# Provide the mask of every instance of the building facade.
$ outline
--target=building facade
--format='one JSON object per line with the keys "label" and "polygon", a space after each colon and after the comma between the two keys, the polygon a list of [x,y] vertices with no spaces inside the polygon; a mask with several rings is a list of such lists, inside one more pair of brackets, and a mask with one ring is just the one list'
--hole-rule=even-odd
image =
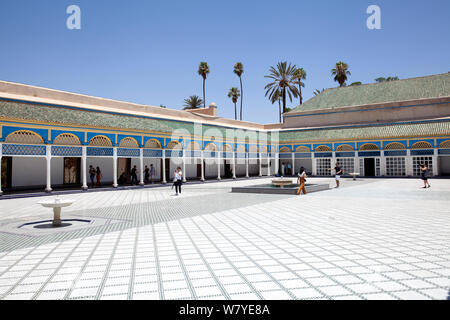
{"label": "building facade", "polygon": [[4,192],[22,189],[41,188],[50,191],[56,186],[78,186],[86,189],[90,187],[89,166],[99,167],[103,174],[102,184],[116,187],[121,183],[129,182],[129,172],[136,165],[140,184],[144,184],[144,167],[152,165],[155,169],[155,179],[164,183],[169,182],[176,167],[182,168],[186,179],[212,179],[295,174],[302,165],[314,176],[329,176],[336,160],[342,165],[345,174],[358,173],[362,176],[379,176],[404,177],[420,175],[419,164],[427,163],[434,175],[450,175],[450,73],[387,83],[328,89],[285,115],[283,124],[263,125],[217,117],[217,107],[188,111],[173,110],[99,98],[8,82],[0,82],[0,137],[1,187]]}

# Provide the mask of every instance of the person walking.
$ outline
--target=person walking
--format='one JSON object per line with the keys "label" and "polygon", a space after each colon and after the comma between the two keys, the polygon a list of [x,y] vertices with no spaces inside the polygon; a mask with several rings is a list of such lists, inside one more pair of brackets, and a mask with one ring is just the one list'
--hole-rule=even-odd
{"label": "person walking", "polygon": [[89,168],[89,172],[91,184],[91,187],[94,187],[95,183],[94,182],[96,175],[96,171],[92,165],[90,165]]}
{"label": "person walking", "polygon": [[180,167],[179,166],[175,172],[175,178],[176,182],[175,183],[176,195],[181,194],[181,188],[182,182],[183,172],[182,172]]}
{"label": "person walking", "polygon": [[136,184],[134,185],[138,184],[137,173],[137,169],[136,165],[134,165],[131,171],[131,184]]}
{"label": "person walking", "polygon": [[303,194],[306,195],[306,190],[305,186],[306,178],[306,173],[304,167],[302,166],[298,174],[297,184],[301,185],[300,186],[297,192],[297,195],[300,195],[303,190]]}
{"label": "person walking", "polygon": [[148,183],[149,181],[150,171],[147,165],[145,165],[144,174],[144,179],[145,183]]}
{"label": "person walking", "polygon": [[151,165],[150,163],[150,180],[153,185],[153,180],[155,176],[155,168],[152,163]]}
{"label": "person walking", "polygon": [[422,165],[419,165],[421,170],[421,179],[422,179],[424,183],[424,187],[421,188],[430,188],[430,185],[428,181],[429,174],[430,172],[426,163]]}
{"label": "person walking", "polygon": [[330,171],[334,170],[335,172],[335,174],[336,188],[339,188],[340,184],[340,178],[343,172],[343,171],[338,162],[336,162],[335,167],[336,168],[330,168]]}
{"label": "person walking", "polygon": [[97,187],[101,186],[102,173],[99,167],[97,165],[96,170],[96,181],[97,179],[96,185]]}

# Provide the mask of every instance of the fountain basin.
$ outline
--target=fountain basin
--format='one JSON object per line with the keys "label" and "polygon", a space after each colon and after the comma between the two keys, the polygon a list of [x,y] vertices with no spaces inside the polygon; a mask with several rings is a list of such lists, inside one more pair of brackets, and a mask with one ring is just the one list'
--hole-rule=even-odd
{"label": "fountain basin", "polygon": [[61,218],[61,210],[63,207],[67,207],[72,205],[75,201],[75,200],[66,199],[62,200],[63,199],[55,198],[57,199],[38,202],[38,204],[42,205],[44,207],[53,209],[54,216],[53,219],[53,224],[52,222],[53,227],[59,227],[62,225]]}
{"label": "fountain basin", "polygon": [[[296,195],[300,185],[295,184],[291,182],[291,184],[280,186],[269,184],[257,185],[242,187],[232,187],[232,193],[248,193],[271,194],[277,194]],[[307,193],[309,193],[327,190],[329,189],[329,184],[306,184],[305,187]]]}

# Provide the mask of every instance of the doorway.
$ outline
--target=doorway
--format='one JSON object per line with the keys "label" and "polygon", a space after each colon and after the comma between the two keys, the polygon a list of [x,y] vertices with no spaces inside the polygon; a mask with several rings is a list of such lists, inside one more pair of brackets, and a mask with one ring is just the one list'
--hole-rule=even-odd
{"label": "doorway", "polygon": [[231,178],[233,176],[231,168],[231,164],[225,160],[224,161],[224,174],[225,178]]}
{"label": "doorway", "polygon": [[6,189],[10,189],[11,188],[12,180],[12,157],[2,157],[1,162],[1,187]]}
{"label": "doorway", "polygon": [[[197,178],[200,179],[201,179],[202,175],[202,171],[201,170],[202,166],[201,163],[198,163],[197,166]],[[205,164],[203,162],[203,168],[205,168]],[[203,171],[203,175],[205,172],[206,171]]]}
{"label": "doorway", "polygon": [[118,164],[117,168],[118,172],[118,183],[121,184],[131,183],[131,158],[119,158],[118,160]]}
{"label": "doorway", "polygon": [[[165,172],[166,180],[168,181],[172,181],[174,176],[170,175],[170,159],[165,158]],[[163,175],[163,170],[162,161],[163,161],[161,158],[161,178]]]}
{"label": "doorway", "polygon": [[364,176],[369,177],[374,177],[375,175],[375,158],[364,158]]}
{"label": "doorway", "polygon": [[64,160],[64,184],[80,184],[81,171],[80,166],[81,168],[81,158],[69,157],[65,157]]}

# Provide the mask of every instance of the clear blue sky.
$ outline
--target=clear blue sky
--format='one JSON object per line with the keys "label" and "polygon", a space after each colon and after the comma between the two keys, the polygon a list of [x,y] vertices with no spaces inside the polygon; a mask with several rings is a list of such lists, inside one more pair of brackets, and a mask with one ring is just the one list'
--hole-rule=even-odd
{"label": "clear blue sky", "polygon": [[[368,84],[380,76],[397,76],[405,78],[450,72],[450,0],[384,0],[308,1],[304,0],[270,1],[231,0],[227,1],[199,0],[184,1],[104,0],[1,0],[0,5],[0,79],[109,98],[151,105],[163,104],[171,108],[182,109],[183,99],[195,94],[202,96],[202,79],[197,73],[199,61],[208,61],[211,71],[206,84],[206,101],[218,103],[220,116],[234,118],[234,106],[226,94],[232,86],[239,86],[239,81],[232,71],[235,62],[240,61],[244,64],[244,120],[265,123],[278,121],[278,107],[270,103],[263,94],[269,67],[284,59],[308,71],[304,99],[313,97],[313,90],[337,86],[329,72],[339,59],[348,63],[352,74],[348,82],[361,81]],[[66,8],[72,4],[80,5],[82,13],[82,30],[68,30],[66,26]],[[366,26],[366,9],[371,3],[381,7],[382,30],[368,30]],[[287,106],[297,106],[297,100]]]}

